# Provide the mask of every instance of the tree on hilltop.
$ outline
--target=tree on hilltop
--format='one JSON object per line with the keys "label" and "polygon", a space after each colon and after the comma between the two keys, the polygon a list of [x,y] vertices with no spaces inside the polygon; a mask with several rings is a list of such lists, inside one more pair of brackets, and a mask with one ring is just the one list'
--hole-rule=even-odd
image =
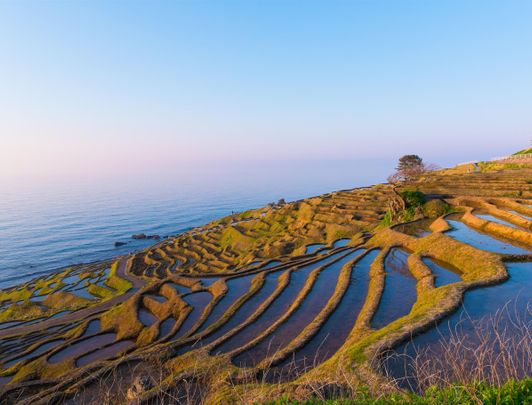
{"label": "tree on hilltop", "polygon": [[435,166],[433,165],[424,163],[422,158],[417,155],[411,154],[413,155],[406,155],[402,156],[399,160],[398,166],[396,168],[396,172],[387,179],[391,183],[396,183],[400,181],[411,181],[416,179],[422,175],[428,172],[435,170]]}

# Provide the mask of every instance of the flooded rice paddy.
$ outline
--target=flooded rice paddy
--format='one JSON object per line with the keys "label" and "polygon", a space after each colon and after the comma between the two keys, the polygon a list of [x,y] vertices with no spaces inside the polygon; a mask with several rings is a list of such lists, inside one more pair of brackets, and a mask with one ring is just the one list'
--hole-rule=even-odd
{"label": "flooded rice paddy", "polygon": [[168,285],[176,291],[178,295],[185,294],[189,293],[191,290],[187,287],[183,285],[175,283],[169,283],[165,284]]}
{"label": "flooded rice paddy", "polygon": [[459,241],[467,244],[479,249],[501,254],[527,254],[531,253],[529,250],[516,246],[508,242],[500,240],[492,236],[480,232],[469,227],[461,221],[448,219],[448,223],[454,228],[445,234]]}
{"label": "flooded rice paddy", "polygon": [[143,325],[148,327],[155,323],[157,319],[150,311],[145,308],[140,308],[138,312],[138,318]]}
{"label": "flooded rice paddy", "polygon": [[378,308],[373,317],[371,323],[372,327],[378,329],[409,313],[416,300],[416,280],[410,272],[408,268],[407,261],[409,254],[403,250],[396,248],[392,248],[386,256],[385,261],[385,281],[384,290]]}
{"label": "flooded rice paddy", "polygon": [[228,322],[227,322],[213,333],[195,342],[181,351],[184,352],[193,347],[196,348],[203,346],[212,342],[240,325],[254,313],[258,308],[275,290],[278,284],[278,277],[285,272],[280,271],[270,273],[266,276],[264,284],[261,289],[232,315]]}
{"label": "flooded rice paddy", "polygon": [[[418,391],[421,387],[418,383],[416,371],[416,357],[418,362],[432,358],[448,358],[450,350],[462,350],[454,353],[464,362],[478,360],[475,351],[487,343],[495,350],[483,360],[489,362],[493,356],[497,356],[501,349],[494,341],[509,341],[513,338],[519,338],[523,333],[522,327],[529,328],[532,321],[532,262],[506,263],[510,278],[501,284],[467,291],[460,308],[436,326],[402,343],[386,356],[383,366],[386,372],[403,387]],[[520,376],[532,373],[530,361],[522,364],[513,364]],[[439,370],[433,371],[444,373],[452,378],[453,374],[452,363],[438,362]],[[464,340],[465,345],[452,346],[460,339]],[[471,350],[463,350],[464,346]],[[497,336],[494,331],[500,331]]]}
{"label": "flooded rice paddy", "polygon": [[211,300],[213,296],[208,292],[195,292],[187,295],[182,298],[191,308],[192,306],[192,311],[188,315],[185,320],[179,328],[171,338],[171,340],[177,339],[183,336],[200,318],[202,316],[203,312]]}
{"label": "flooded rice paddy", "polygon": [[316,280],[310,292],[292,315],[269,336],[251,349],[234,358],[233,361],[236,365],[243,366],[252,366],[263,360],[267,356],[274,353],[286,345],[293,339],[315,318],[331,296],[334,291],[331,287],[337,284],[339,273],[342,267],[355,258],[361,252],[357,250],[348,254],[339,260],[326,266],[318,275]]}
{"label": "flooded rice paddy", "polygon": [[101,325],[101,321],[98,319],[94,319],[90,321],[89,322],[82,336],[83,337],[91,336],[99,332],[100,332]]}
{"label": "flooded rice paddy", "polygon": [[306,249],[305,254],[311,254],[325,247],[325,245],[323,244],[310,244],[312,245],[307,245]]}
{"label": "flooded rice paddy", "polygon": [[422,258],[423,263],[429,268],[432,273],[434,277],[434,284],[435,288],[461,281],[460,271],[449,264],[440,261],[436,259],[426,258]]}
{"label": "flooded rice paddy", "polygon": [[372,263],[380,251],[376,249],[369,252],[364,256],[353,266],[348,288],[344,294],[338,306],[313,338],[300,349],[295,352],[276,367],[270,371],[269,376],[270,381],[281,381],[294,378],[308,370],[320,364],[334,354],[343,344],[353,328],[359,313],[366,300],[369,281],[369,271]]}
{"label": "flooded rice paddy", "polygon": [[36,348],[28,353],[22,356],[9,360],[2,364],[4,368],[9,368],[13,365],[27,359],[33,358],[57,346],[65,341],[64,339],[57,339],[44,343],[40,345]]}
{"label": "flooded rice paddy", "polygon": [[79,357],[90,351],[112,343],[116,340],[116,333],[104,333],[86,338],[78,341],[52,355],[48,359],[48,363],[53,364],[58,363],[70,359]]}
{"label": "flooded rice paddy", "polygon": [[319,267],[327,264],[345,253],[339,252],[317,262],[292,270],[290,274],[290,281],[288,285],[277,298],[255,322],[245,328],[215,349],[214,351],[225,353],[238,348],[250,340],[257,336],[264,330],[274,323],[292,303],[303,286],[310,272]]}
{"label": "flooded rice paddy", "polygon": [[416,221],[398,225],[392,228],[395,230],[406,234],[412,236],[419,237],[423,237],[428,235],[432,233],[430,229],[430,225],[432,224],[433,220],[429,219],[424,219]]}
{"label": "flooded rice paddy", "polygon": [[479,218],[492,222],[496,223],[513,228],[518,229],[519,227],[509,222],[489,214],[479,213],[477,213],[473,214]]}
{"label": "flooded rice paddy", "polygon": [[82,367],[86,365],[97,361],[106,360],[116,356],[122,352],[126,351],[131,348],[135,347],[135,342],[127,340],[116,342],[100,349],[97,349],[90,353],[84,355],[80,357],[76,360],[76,367]]}
{"label": "flooded rice paddy", "polygon": [[176,322],[174,318],[168,318],[163,321],[162,321],[160,325],[158,334],[157,339],[160,339],[166,337],[172,330]]}
{"label": "flooded rice paddy", "polygon": [[226,282],[227,292],[217,304],[213,311],[209,315],[199,330],[200,332],[208,327],[222,317],[229,308],[233,304],[250,289],[252,280],[256,275],[249,275],[228,279]]}

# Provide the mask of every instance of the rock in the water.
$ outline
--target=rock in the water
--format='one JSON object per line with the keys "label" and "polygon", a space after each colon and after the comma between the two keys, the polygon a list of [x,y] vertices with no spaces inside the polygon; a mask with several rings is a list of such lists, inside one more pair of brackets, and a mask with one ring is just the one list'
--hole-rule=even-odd
{"label": "rock in the water", "polygon": [[142,233],[138,234],[136,234],[132,235],[132,239],[145,239],[147,238],[146,234]]}
{"label": "rock in the water", "polygon": [[160,235],[154,234],[156,235],[148,235],[147,238],[150,239],[158,240],[160,239]]}
{"label": "rock in the water", "polygon": [[119,247],[125,245],[126,243],[127,242],[116,241],[114,244],[115,247]]}
{"label": "rock in the water", "polygon": [[128,399],[131,400],[137,399],[141,395],[153,387],[153,383],[151,379],[147,376],[137,376],[134,381],[132,386],[128,389],[127,394]]}

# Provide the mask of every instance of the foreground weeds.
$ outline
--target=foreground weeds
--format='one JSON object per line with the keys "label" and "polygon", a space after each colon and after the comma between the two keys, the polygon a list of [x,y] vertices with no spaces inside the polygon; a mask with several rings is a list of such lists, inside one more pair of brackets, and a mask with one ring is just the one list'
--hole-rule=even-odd
{"label": "foreground weeds", "polygon": [[483,383],[465,386],[455,385],[444,388],[440,388],[434,387],[426,391],[425,395],[421,396],[412,394],[395,394],[377,398],[362,390],[356,394],[353,398],[332,400],[323,400],[315,398],[304,401],[293,401],[286,399],[282,399],[265,403],[269,405],[312,405],[316,404],[339,405],[374,405],[397,404],[438,405],[436,404],[460,405],[471,404],[496,405],[494,404],[507,405],[528,404],[532,403],[532,378],[527,378],[519,381],[509,381],[500,387],[496,387]]}
{"label": "foreground weeds", "polygon": [[386,359],[401,359],[404,366],[404,378],[395,381],[398,385],[416,392],[427,392],[436,387],[444,389],[449,386],[458,385],[464,387],[482,384],[493,387],[501,387],[509,381],[516,381],[532,375],[532,309],[529,305],[523,313],[518,313],[510,302],[494,314],[474,321],[466,313],[452,329],[449,325],[446,335],[441,336],[438,344],[424,348],[413,346],[414,355],[393,352],[384,356],[384,360],[380,367],[386,375],[391,376],[386,364]]}
{"label": "foreground weeds", "polygon": [[[198,389],[206,382],[221,376],[220,370],[210,370],[209,376],[201,368],[174,385],[172,390],[157,393],[155,403],[191,403],[288,404],[346,404],[499,404],[532,404],[531,353],[531,312],[529,307],[525,313],[518,313],[509,302],[494,315],[474,321],[468,317],[462,320],[464,327],[460,324],[438,342],[437,352],[422,350],[417,351],[409,360],[407,378],[414,381],[415,385],[409,385],[389,375],[386,380],[363,383],[354,378],[352,373],[339,367],[325,379],[313,378],[305,373],[291,383],[280,376],[278,380],[266,376],[276,374],[275,367],[261,375],[250,373],[247,377],[237,381],[230,378],[207,392],[199,393]],[[388,372],[380,362],[382,357],[371,362],[374,367],[383,368],[384,375]],[[407,356],[397,352],[395,356]],[[294,370],[302,366],[294,364]],[[402,391],[396,387],[409,388]]]}

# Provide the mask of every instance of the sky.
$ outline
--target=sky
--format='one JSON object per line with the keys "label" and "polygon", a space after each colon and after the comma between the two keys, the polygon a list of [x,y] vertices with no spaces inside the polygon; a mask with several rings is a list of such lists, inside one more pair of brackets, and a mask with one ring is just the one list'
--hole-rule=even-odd
{"label": "sky", "polygon": [[289,1],[37,1],[0,1],[0,181],[55,176],[103,175],[107,173],[128,174],[164,171],[266,162],[396,159],[403,154],[416,153],[430,161],[443,165],[504,155],[529,146],[532,132],[532,1]]}

